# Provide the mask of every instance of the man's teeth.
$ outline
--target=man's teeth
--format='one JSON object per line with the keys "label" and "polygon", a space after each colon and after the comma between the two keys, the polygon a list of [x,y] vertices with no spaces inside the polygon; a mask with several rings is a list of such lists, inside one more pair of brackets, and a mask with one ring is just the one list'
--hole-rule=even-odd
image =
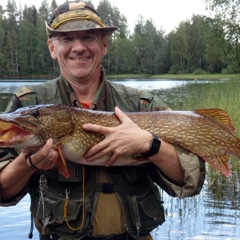
{"label": "man's teeth", "polygon": [[89,59],[87,58],[72,58],[72,60],[77,61],[87,61]]}

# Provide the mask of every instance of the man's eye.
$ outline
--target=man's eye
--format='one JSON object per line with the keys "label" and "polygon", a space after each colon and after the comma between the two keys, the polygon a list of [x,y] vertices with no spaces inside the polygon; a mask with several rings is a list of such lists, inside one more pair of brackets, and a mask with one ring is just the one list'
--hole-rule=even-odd
{"label": "man's eye", "polygon": [[59,40],[62,42],[73,42],[74,41],[74,37],[64,37]]}
{"label": "man's eye", "polygon": [[83,36],[82,39],[84,41],[88,41],[86,42],[90,41],[93,41],[95,38],[95,36],[91,35],[85,35],[87,36]]}

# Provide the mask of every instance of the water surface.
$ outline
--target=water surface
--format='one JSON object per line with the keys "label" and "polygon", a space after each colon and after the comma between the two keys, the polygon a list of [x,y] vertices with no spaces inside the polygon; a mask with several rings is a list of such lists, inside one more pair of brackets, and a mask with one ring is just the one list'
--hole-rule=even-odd
{"label": "water surface", "polygon": [[[206,188],[197,196],[184,199],[172,198],[163,192],[163,197],[166,215],[166,219],[165,223],[152,232],[154,240],[240,240],[240,211],[238,206],[233,204],[231,199],[226,198],[214,199],[216,197]],[[6,208],[0,207],[0,235],[2,240],[26,240],[29,232],[30,226],[29,197],[27,196],[16,206]],[[38,233],[34,228],[34,233],[33,240],[38,240]]]}

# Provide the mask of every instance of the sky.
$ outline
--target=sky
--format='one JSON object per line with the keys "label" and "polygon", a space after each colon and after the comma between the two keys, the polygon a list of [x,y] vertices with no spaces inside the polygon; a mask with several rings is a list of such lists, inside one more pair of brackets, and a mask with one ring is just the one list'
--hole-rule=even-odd
{"label": "sky", "polygon": [[[122,14],[127,18],[129,25],[130,30],[132,30],[140,15],[142,16],[144,20],[152,20],[157,29],[161,29],[168,33],[173,30],[178,26],[181,21],[190,20],[193,14],[208,15],[208,14],[205,8],[204,0],[141,0],[108,0],[112,6],[117,7],[121,14]],[[35,2],[31,0],[15,0],[19,8],[20,4],[23,8],[25,5],[30,6],[35,5],[37,10],[41,4],[41,0]],[[91,0],[95,7],[99,4],[100,0]],[[1,0],[1,5],[5,6],[8,0]],[[59,4],[65,0],[55,0]],[[49,5],[52,1],[48,0]]]}

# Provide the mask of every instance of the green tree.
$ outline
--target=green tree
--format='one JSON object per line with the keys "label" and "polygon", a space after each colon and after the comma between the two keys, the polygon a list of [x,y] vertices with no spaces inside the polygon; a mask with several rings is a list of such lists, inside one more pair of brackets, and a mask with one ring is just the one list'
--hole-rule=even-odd
{"label": "green tree", "polygon": [[115,32],[110,38],[109,36],[108,48],[108,52],[107,56],[103,59],[103,65],[109,74],[110,73],[114,73],[118,72],[118,66],[119,62],[118,61],[119,52],[118,40],[119,38],[123,39],[127,37],[128,33],[127,20],[125,16],[121,14],[117,7],[111,6],[111,5],[108,0],[101,0],[97,8],[97,10],[102,19],[102,20],[106,25],[111,26],[115,26],[119,28],[117,32]]}
{"label": "green tree", "polygon": [[126,38],[122,38],[118,35],[116,35],[116,38],[114,42],[115,50],[114,49],[115,53],[115,72],[113,72],[117,74],[121,73],[122,74],[131,73],[134,71],[133,66],[134,58],[135,54],[133,45],[132,41]]}
{"label": "green tree", "polygon": [[164,49],[165,43],[163,32],[156,29],[155,25],[151,19],[145,21],[141,15],[140,15],[138,20],[135,26],[133,35],[132,37],[133,45],[135,52],[135,69],[134,67],[136,73],[152,74],[163,73],[166,69],[166,61]]}
{"label": "green tree", "polygon": [[0,4],[0,75],[5,73],[6,69],[5,70],[6,62],[6,53],[4,51],[4,47],[6,44],[6,33],[4,27],[4,12],[5,12],[2,6]]}
{"label": "green tree", "polygon": [[164,34],[165,33],[161,30],[157,30],[156,34],[155,45],[155,52],[153,64],[153,73],[156,74],[161,74],[166,73],[168,72],[170,67],[168,55],[168,51],[166,37]]}
{"label": "green tree", "polygon": [[35,54],[37,42],[36,33],[38,31],[37,26],[37,11],[35,7],[33,6],[28,8],[26,5],[23,11],[23,16],[21,22],[20,20],[19,35],[18,47],[19,49],[19,61],[21,68],[21,74],[29,75],[30,74],[36,71],[36,63]]}
{"label": "green tree", "polygon": [[226,46],[227,48],[224,30],[222,27],[221,22],[219,22],[219,20],[208,18],[206,18],[205,23],[206,26],[204,30],[205,45],[205,57],[207,64],[207,68],[206,70],[211,73],[220,73],[226,65],[227,55]]}
{"label": "green tree", "polygon": [[231,64],[231,72],[239,73],[240,69],[240,47],[239,45],[240,27],[239,23],[240,19],[240,4],[239,0],[204,0],[204,1],[209,9],[215,12],[215,14],[216,18],[221,20],[222,25],[222,29],[223,27],[225,32],[225,37],[228,41],[231,46],[230,45],[229,51],[230,51],[228,55],[232,60],[230,64]]}
{"label": "green tree", "polygon": [[206,71],[212,73],[217,73],[221,72],[224,67],[226,63],[224,55],[226,52],[226,42],[224,36],[224,31],[218,20],[204,17],[205,16],[193,15],[191,19],[180,23],[179,27],[174,31],[169,34],[167,38],[167,44],[168,46],[167,51],[171,62],[171,66],[170,73],[193,72]]}
{"label": "green tree", "polygon": [[7,61],[6,68],[8,73],[14,74],[18,74],[19,70],[18,55],[18,49],[17,45],[18,41],[18,26],[17,24],[18,14],[15,0],[8,0],[6,9],[7,17],[8,15],[7,21],[6,42],[5,49],[5,53],[7,53],[7,57],[6,55]]}
{"label": "green tree", "polygon": [[145,52],[144,45],[145,45],[144,40],[145,42],[144,35],[144,24],[145,24],[144,20],[142,16],[139,16],[139,18],[134,28],[134,32],[132,38],[133,43],[135,52],[135,60],[134,73],[144,73],[144,65],[143,61]]}
{"label": "green tree", "polygon": [[205,53],[206,45],[204,37],[204,33],[207,28],[204,23],[205,21],[203,17],[199,15],[193,15],[191,19],[185,23],[186,27],[187,34],[188,50],[188,64],[187,68],[189,72],[193,72],[196,69],[204,69],[206,64],[205,57]]}
{"label": "green tree", "polygon": [[187,26],[185,22],[181,22],[178,28],[169,35],[170,53],[171,63],[172,61],[171,73],[180,73],[186,72],[188,61],[188,50],[187,33],[187,29],[186,31]]}
{"label": "green tree", "polygon": [[59,72],[56,61],[51,59],[48,49],[47,44],[47,35],[46,30],[45,23],[49,18],[49,7],[47,1],[48,0],[43,0],[41,6],[40,5],[37,21],[37,29],[38,31],[36,32],[37,36],[37,43],[36,50],[35,54],[37,59],[36,62],[36,73],[41,74],[49,74],[53,75]]}
{"label": "green tree", "polygon": [[145,56],[143,60],[144,68],[146,73],[150,74],[154,74],[154,61],[156,53],[157,34],[157,32],[155,26],[154,27],[153,23],[151,19],[149,20],[147,20],[144,27],[144,44]]}
{"label": "green tree", "polygon": [[[103,65],[108,73],[128,73],[149,74],[190,72],[205,71],[212,73],[223,71],[233,73],[239,71],[240,61],[238,12],[239,8],[236,1],[222,1],[212,0],[207,2],[216,8],[218,13],[214,18],[208,18],[204,16],[193,15],[191,19],[180,23],[178,27],[173,31],[166,35],[160,30],[158,30],[151,19],[146,20],[140,15],[135,26],[132,35],[129,30],[126,17],[115,7],[110,4],[108,0],[101,0],[97,8],[97,10],[106,24],[110,26],[116,26],[120,29],[109,37],[108,55],[103,59]],[[48,5],[48,0],[43,0],[38,11],[34,6],[17,9],[15,0],[9,0],[6,9],[3,9],[0,4],[0,75],[17,75],[21,74],[26,75],[40,75],[45,74],[55,75],[59,73],[59,69],[56,61],[51,59],[47,45],[47,36],[45,27],[45,23],[53,9],[57,7],[56,0],[51,0],[50,8]]]}

